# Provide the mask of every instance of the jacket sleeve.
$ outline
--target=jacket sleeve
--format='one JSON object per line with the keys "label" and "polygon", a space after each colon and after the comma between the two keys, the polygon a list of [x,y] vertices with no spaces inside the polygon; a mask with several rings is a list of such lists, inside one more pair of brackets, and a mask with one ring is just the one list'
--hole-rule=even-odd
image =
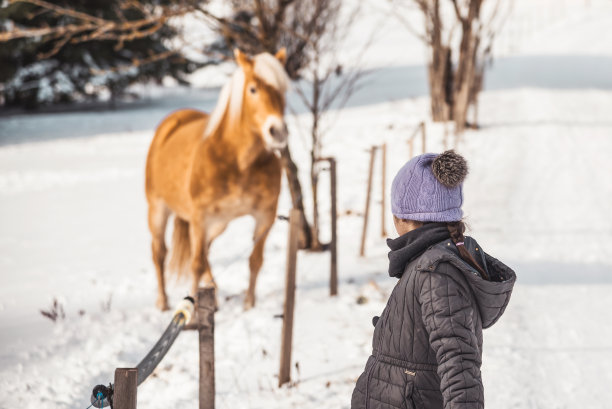
{"label": "jacket sleeve", "polygon": [[435,271],[425,271],[421,273],[419,298],[424,323],[429,335],[429,342],[436,355],[438,366],[438,374],[441,382],[440,386],[444,401],[444,409],[484,409],[483,389],[480,370],[481,362],[481,356],[478,347],[474,326],[473,314],[478,312],[474,310],[469,299],[463,294],[465,291],[458,282],[453,279],[451,275],[462,274],[448,263],[440,263]]}

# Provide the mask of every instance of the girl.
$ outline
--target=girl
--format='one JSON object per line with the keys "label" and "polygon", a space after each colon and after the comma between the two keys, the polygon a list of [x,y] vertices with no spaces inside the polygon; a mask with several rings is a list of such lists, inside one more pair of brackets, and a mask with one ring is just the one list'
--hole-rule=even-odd
{"label": "girl", "polygon": [[462,222],[462,183],[468,171],[466,160],[451,150],[438,155],[429,153],[413,158],[400,169],[392,184],[391,200],[395,226],[400,238],[388,239],[389,253],[389,275],[399,279],[380,318],[374,317],[373,353],[367,361],[364,373],[359,377],[352,396],[351,409],[413,409],[484,409],[484,396],[480,370],[482,354],[482,329],[492,326],[502,315],[508,303],[516,277],[514,272],[501,262],[484,252],[474,239],[463,236],[465,228]]}

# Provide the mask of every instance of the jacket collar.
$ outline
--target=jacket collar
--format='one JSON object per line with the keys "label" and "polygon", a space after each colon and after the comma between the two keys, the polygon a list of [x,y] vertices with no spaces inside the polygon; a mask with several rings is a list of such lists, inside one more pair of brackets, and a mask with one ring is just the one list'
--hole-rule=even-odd
{"label": "jacket collar", "polygon": [[407,264],[423,253],[429,247],[447,239],[450,237],[448,229],[445,223],[428,223],[420,227],[407,233],[395,239],[387,239],[387,245],[392,250],[388,253],[389,261],[389,276],[400,278],[405,270]]}

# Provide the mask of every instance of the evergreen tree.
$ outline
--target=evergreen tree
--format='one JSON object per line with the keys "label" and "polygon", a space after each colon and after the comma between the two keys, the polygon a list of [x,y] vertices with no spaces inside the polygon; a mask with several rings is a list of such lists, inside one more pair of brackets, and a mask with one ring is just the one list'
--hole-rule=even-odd
{"label": "evergreen tree", "polygon": [[[130,84],[153,80],[160,81],[167,75],[185,84],[184,76],[198,67],[198,63],[169,48],[168,44],[177,34],[177,30],[166,22],[169,15],[183,15],[190,3],[170,0],[50,0],[28,2],[10,2],[9,6],[0,10],[0,34],[28,30],[53,28],[52,32],[37,36],[20,36],[0,43],[0,86],[3,96],[0,100],[0,105],[34,108],[44,104],[78,101],[103,97],[114,99],[122,96]],[[197,5],[197,0],[193,0],[190,4]],[[115,29],[108,29],[110,23]]]}

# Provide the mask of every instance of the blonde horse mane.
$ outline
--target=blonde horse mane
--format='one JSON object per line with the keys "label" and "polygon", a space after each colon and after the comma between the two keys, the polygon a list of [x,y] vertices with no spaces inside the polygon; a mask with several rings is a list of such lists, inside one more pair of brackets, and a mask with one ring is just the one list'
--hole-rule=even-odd
{"label": "blonde horse mane", "polygon": [[[226,113],[230,113],[228,119],[232,121],[236,120],[240,115],[242,108],[245,80],[245,74],[241,67],[238,67],[227,84],[226,83],[222,89],[217,103],[210,115],[204,134],[205,139],[217,130]],[[254,73],[257,78],[284,95],[288,88],[290,81],[283,66],[277,58],[268,53],[262,53],[257,55],[253,58],[254,66],[253,65]]]}

